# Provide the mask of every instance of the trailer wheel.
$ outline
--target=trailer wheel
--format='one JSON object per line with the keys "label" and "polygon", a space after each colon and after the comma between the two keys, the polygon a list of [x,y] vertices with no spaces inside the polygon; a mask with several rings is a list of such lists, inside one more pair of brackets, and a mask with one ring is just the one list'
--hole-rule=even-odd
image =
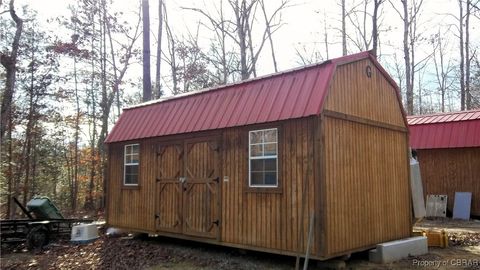
{"label": "trailer wheel", "polygon": [[30,249],[40,248],[48,244],[49,239],[48,230],[43,226],[36,226],[31,229],[27,235],[27,247]]}

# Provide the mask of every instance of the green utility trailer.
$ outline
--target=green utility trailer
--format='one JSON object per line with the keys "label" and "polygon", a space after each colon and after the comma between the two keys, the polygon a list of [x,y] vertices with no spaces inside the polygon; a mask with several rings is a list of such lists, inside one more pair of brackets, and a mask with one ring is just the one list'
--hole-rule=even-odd
{"label": "green utility trailer", "polygon": [[35,197],[28,202],[26,208],[15,198],[12,199],[29,219],[20,219],[0,220],[0,238],[2,243],[12,243],[25,242],[29,249],[39,248],[47,244],[53,238],[70,235],[73,225],[80,223],[89,223],[94,220],[80,219],[65,219],[58,209],[48,197]]}
{"label": "green utility trailer", "polygon": [[40,219],[64,219],[63,215],[60,212],[56,206],[48,197],[44,196],[36,196],[27,203],[27,209],[31,212],[33,212],[36,217]]}

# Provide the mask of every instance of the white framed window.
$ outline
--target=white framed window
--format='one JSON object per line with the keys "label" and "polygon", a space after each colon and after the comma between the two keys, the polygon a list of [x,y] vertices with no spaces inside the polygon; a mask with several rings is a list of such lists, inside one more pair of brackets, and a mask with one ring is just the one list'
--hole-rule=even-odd
{"label": "white framed window", "polygon": [[125,145],[124,150],[124,185],[129,186],[134,186],[138,185],[139,165],[139,144],[131,144],[129,145]]}
{"label": "white framed window", "polygon": [[277,128],[249,131],[249,187],[278,187],[278,133]]}

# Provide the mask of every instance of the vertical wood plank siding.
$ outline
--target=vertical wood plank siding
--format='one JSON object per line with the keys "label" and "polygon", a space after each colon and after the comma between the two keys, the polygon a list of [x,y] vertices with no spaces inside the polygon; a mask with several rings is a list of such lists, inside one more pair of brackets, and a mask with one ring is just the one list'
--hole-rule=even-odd
{"label": "vertical wood plank siding", "polygon": [[422,178],[424,185],[424,190],[425,196],[428,194],[444,194],[448,195],[448,209],[452,212],[455,192],[472,192],[471,214],[480,216],[480,147],[475,148],[430,149],[417,150]]}
{"label": "vertical wood plank siding", "polygon": [[[271,124],[279,129],[279,173],[281,190],[274,192],[248,191],[248,130],[264,129],[264,126],[242,127],[223,130],[222,141],[222,177],[220,177],[221,195],[220,241],[236,245],[243,245],[273,250],[294,252],[306,250],[309,220],[314,206],[314,156],[313,125],[316,118],[313,117]],[[123,144],[110,144],[108,202],[108,225],[155,232],[154,222],[155,210],[155,167],[156,151],[158,147],[153,140],[142,140],[141,145],[141,162],[140,185],[138,189],[122,189],[123,173]],[[193,163],[190,170],[201,171],[203,166],[209,165],[208,160],[200,158],[201,152],[208,149],[196,149],[191,156],[192,160],[198,160],[199,164]],[[167,175],[179,170],[165,165],[161,167]],[[312,255],[318,251],[318,242],[312,243]],[[169,141],[178,142],[178,137],[172,137],[172,140],[162,140],[162,144]],[[305,189],[305,207],[302,207],[302,198]],[[164,149],[166,155],[168,151],[174,153],[172,147]],[[168,222],[173,223],[175,218],[172,214]],[[229,182],[223,182],[223,176],[228,176]],[[205,222],[200,218],[191,222]],[[195,212],[195,207],[189,210]],[[192,134],[189,138],[196,138]]]}
{"label": "vertical wood plank siding", "polygon": [[[405,127],[403,116],[402,118],[401,108],[396,96],[395,90],[392,86],[385,78],[382,73],[378,71],[370,60],[367,59],[341,66],[337,68],[325,105],[325,109],[363,118],[398,126]],[[371,66],[371,78],[367,78],[366,71],[367,66]]]}
{"label": "vertical wood plank siding", "polygon": [[109,158],[108,175],[109,175],[107,196],[108,202],[108,225],[134,229],[142,231],[154,231],[155,219],[154,220],[155,210],[155,173],[154,175],[155,164],[154,145],[151,140],[145,140],[140,142],[140,152],[139,187],[123,187],[123,166],[124,162],[123,158],[124,145],[129,143],[118,143],[110,145],[111,153]]}
{"label": "vertical wood plank siding", "polygon": [[[228,177],[230,181],[222,183],[222,233],[221,238],[223,242],[237,244],[295,252],[299,250],[305,250],[308,230],[308,222],[314,203],[313,149],[313,126],[314,118],[309,118],[285,122],[279,126],[279,143],[280,149],[279,162],[282,192],[253,192],[245,190],[248,184],[248,130],[261,129],[253,127],[249,129],[243,128],[237,128],[226,130],[223,135],[224,151],[223,175]],[[315,242],[312,253],[316,252],[319,244]],[[305,206],[302,214],[302,199],[305,195]],[[303,193],[303,184],[307,184],[305,193]]]}
{"label": "vertical wood plank siding", "polygon": [[326,229],[327,254],[332,255],[345,251],[368,247],[377,243],[410,236],[410,203],[408,177],[406,149],[407,141],[405,134],[377,127],[373,127],[348,121],[326,117],[325,123],[327,164],[326,169]]}
{"label": "vertical wood plank siding", "polygon": [[[323,219],[324,239],[319,239],[325,244],[320,255],[327,257],[343,254],[350,250],[358,250],[367,248],[377,243],[410,236],[411,230],[411,211],[409,191],[408,159],[407,154],[408,138],[403,117],[394,89],[368,59],[337,67],[325,106],[325,110],[341,113],[355,118],[342,119],[325,116],[322,125],[324,136],[324,175],[325,187],[319,196],[324,196],[321,212]],[[371,78],[366,75],[367,65],[371,67]]]}

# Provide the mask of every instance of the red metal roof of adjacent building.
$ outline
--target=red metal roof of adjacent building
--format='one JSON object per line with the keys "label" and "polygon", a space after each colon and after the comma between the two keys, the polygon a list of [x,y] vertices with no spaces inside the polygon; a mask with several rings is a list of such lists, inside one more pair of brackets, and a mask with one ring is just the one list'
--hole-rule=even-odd
{"label": "red metal roof of adjacent building", "polygon": [[[176,134],[270,122],[317,115],[321,112],[330,81],[337,65],[368,58],[377,66],[382,73],[386,73],[373,56],[368,52],[359,53],[330,60],[317,64],[236,83],[177,96],[167,99],[148,102],[129,108],[125,109],[114,127],[106,139],[106,143],[123,141]],[[386,76],[390,83],[395,84],[388,75]]]}
{"label": "red metal roof of adjacent building", "polygon": [[480,110],[467,111],[427,115],[411,116],[407,117],[410,133],[410,146],[415,149],[457,148],[466,147],[480,147]]}

